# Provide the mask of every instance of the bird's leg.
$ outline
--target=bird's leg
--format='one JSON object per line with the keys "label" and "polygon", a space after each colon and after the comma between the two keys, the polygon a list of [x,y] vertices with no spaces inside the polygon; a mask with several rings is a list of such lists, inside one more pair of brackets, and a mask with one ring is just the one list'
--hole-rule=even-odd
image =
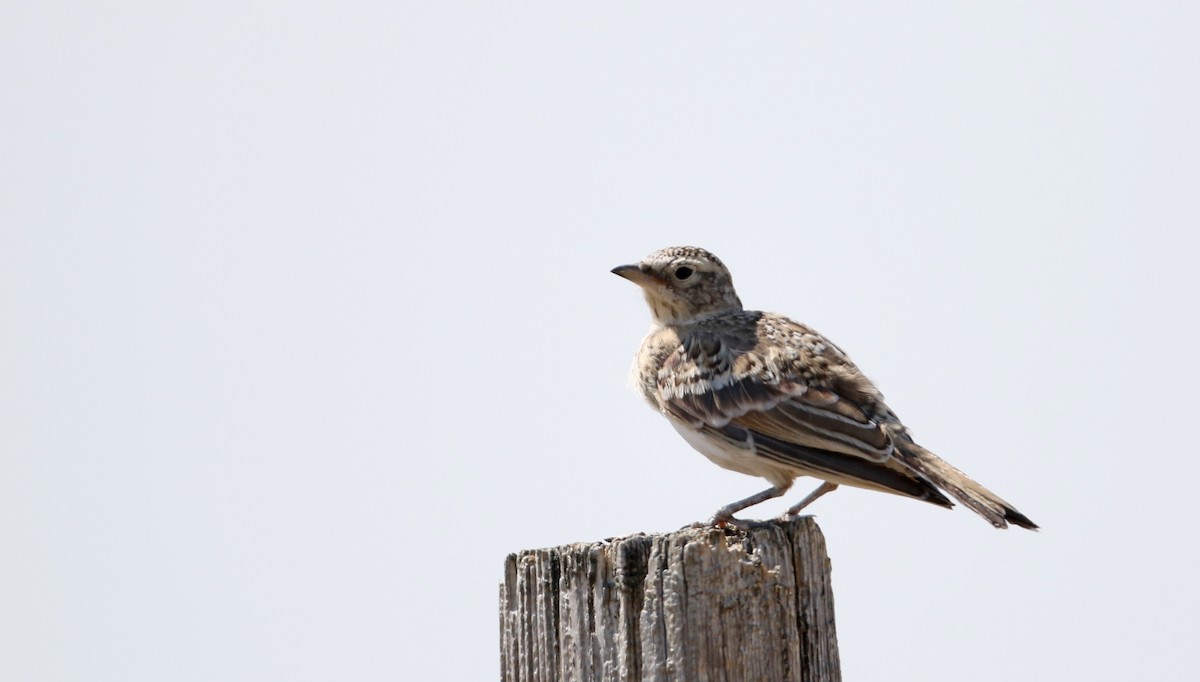
{"label": "bird's leg", "polygon": [[727,525],[733,525],[740,528],[748,527],[749,523],[732,518],[734,514],[744,509],[770,499],[781,496],[787,492],[788,487],[772,487],[741,500],[728,504],[720,508],[709,521],[695,524],[696,527],[703,527],[712,526],[723,527]]}
{"label": "bird's leg", "polygon": [[822,496],[837,489],[838,484],[825,481],[817,488],[797,504],[788,509],[782,518],[786,518],[797,515],[802,510],[810,504]]}

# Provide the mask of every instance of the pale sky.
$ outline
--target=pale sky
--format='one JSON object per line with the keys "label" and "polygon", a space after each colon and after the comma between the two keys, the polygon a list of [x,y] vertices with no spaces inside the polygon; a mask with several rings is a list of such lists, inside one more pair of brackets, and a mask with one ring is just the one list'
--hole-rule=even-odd
{"label": "pale sky", "polygon": [[[766,486],[708,463],[629,389],[626,372],[650,319],[637,289],[608,271],[666,245],[703,245],[726,261],[747,307],[783,312],[826,333],[877,382],[920,441],[1015,504],[1044,529],[996,531],[973,513],[845,488],[813,505],[831,554],[842,665],[847,680],[1186,680],[1200,630],[1195,488],[1200,472],[1194,439],[1200,203],[1200,8],[1188,2],[695,3],[223,2],[189,3],[7,3],[0,7],[0,659],[0,679],[28,681],[489,680],[498,677],[498,587],[505,555],[516,550],[678,528]],[[802,480],[787,498],[756,508],[752,517],[777,514],[816,484]]]}

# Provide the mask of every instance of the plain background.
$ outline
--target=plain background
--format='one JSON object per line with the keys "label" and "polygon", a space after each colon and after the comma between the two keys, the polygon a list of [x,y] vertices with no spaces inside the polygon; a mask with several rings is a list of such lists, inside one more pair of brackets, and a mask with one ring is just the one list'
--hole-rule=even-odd
{"label": "plain background", "polygon": [[[848,680],[1190,679],[1199,629],[1195,522],[1198,241],[1200,214],[1200,12],[1192,2],[950,2],[930,3],[5,2],[0,12],[0,677],[4,680],[484,680],[497,678],[497,586],[508,551],[681,527],[764,484],[714,467],[693,451],[627,387],[627,369],[650,318],[636,288],[607,271],[669,244],[701,244],[726,260],[747,306],[790,314],[832,337],[874,378],[921,441],[1016,504],[1045,530],[997,532],[971,513],[845,488],[814,505],[832,556],[843,669]],[[789,498],[754,510],[776,514],[812,485],[802,481]]]}

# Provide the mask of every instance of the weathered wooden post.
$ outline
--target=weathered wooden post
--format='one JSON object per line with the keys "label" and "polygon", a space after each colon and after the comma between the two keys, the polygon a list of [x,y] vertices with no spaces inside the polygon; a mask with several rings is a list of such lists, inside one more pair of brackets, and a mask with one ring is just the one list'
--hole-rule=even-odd
{"label": "weathered wooden post", "polygon": [[644,535],[523,552],[507,557],[500,599],[502,682],[774,682],[795,681],[824,682],[840,680],[829,563],[822,534],[810,517],[764,524],[749,530],[689,529],[662,535]]}

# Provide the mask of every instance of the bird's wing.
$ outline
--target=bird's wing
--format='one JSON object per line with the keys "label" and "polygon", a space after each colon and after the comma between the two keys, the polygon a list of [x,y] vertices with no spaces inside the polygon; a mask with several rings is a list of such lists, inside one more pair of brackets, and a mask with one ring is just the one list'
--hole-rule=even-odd
{"label": "bird's wing", "polygon": [[699,330],[680,336],[680,345],[665,358],[658,374],[657,401],[666,413],[718,438],[723,438],[804,474],[830,481],[914,497],[947,507],[953,505],[927,478],[894,456],[894,435],[904,432],[874,387],[840,351],[810,330],[788,320],[784,323],[804,333],[784,344],[775,339],[762,340],[754,333]]}
{"label": "bird's wing", "polygon": [[858,372],[841,353],[814,333],[792,322],[795,327],[812,335],[813,339],[782,343],[740,337],[736,334],[701,329],[682,336],[680,346],[666,358],[658,374],[658,399],[666,412],[697,427],[721,428],[730,423],[780,442],[882,462],[891,457],[894,447],[891,434],[884,424],[854,399],[873,386],[846,382],[847,375]]}

